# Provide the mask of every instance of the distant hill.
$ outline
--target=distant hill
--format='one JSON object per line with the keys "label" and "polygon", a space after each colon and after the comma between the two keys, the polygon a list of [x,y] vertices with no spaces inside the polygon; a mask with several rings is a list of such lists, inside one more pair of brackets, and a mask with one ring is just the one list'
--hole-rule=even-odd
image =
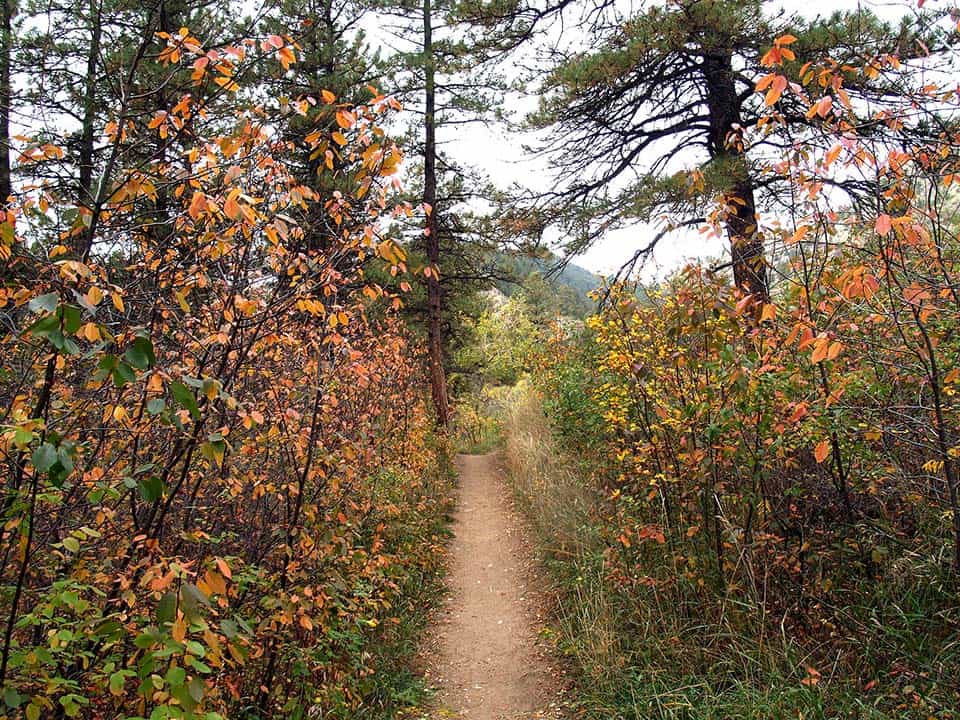
{"label": "distant hill", "polygon": [[600,286],[601,280],[599,276],[573,263],[568,263],[561,271],[553,272],[559,260],[556,256],[538,257],[500,253],[496,261],[498,272],[511,280],[499,280],[494,284],[504,295],[511,296],[522,289],[528,294],[533,302],[539,302],[549,306],[552,311],[581,318],[593,313],[597,304],[587,296]]}

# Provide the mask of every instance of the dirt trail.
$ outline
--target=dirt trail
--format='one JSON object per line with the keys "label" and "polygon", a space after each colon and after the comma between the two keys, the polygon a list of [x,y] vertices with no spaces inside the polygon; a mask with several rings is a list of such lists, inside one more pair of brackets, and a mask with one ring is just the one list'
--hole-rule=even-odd
{"label": "dirt trail", "polygon": [[449,585],[451,594],[445,611],[434,627],[428,678],[439,690],[433,718],[461,718],[465,720],[512,720],[562,717],[559,711],[559,686],[557,664],[537,641],[544,601],[536,592],[539,584],[520,520],[512,509],[493,455],[458,457],[457,464],[461,478],[458,510],[455,517]]}

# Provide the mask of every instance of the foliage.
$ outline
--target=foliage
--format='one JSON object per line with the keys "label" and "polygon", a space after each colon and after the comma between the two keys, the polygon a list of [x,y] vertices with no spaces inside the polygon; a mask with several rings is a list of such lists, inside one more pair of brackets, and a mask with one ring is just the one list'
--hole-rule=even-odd
{"label": "foliage", "polygon": [[[534,451],[512,452],[524,494],[556,559],[564,592],[563,639],[585,673],[588,703],[597,717],[955,717],[960,621],[956,596],[960,558],[958,353],[960,244],[956,222],[956,131],[947,123],[938,138],[919,141],[906,131],[899,151],[884,150],[871,133],[858,134],[852,114],[836,113],[823,128],[833,135],[824,152],[798,144],[767,169],[797,193],[789,224],[759,220],[765,236],[782,240],[781,280],[766,300],[743,294],[720,273],[692,265],[656,289],[617,285],[581,340],[562,335],[546,350],[539,388],[563,451],[587,465],[528,460]],[[885,189],[873,214],[836,207],[824,185],[855,173]],[[815,115],[822,106],[821,88],[843,89],[849,78],[828,62],[788,90]],[[583,432],[579,417],[601,416],[595,432]],[[890,133],[903,127],[903,117],[880,115]],[[588,481],[574,504],[571,476]],[[925,91],[953,104],[955,97],[932,86]],[[765,122],[783,122],[774,109]]]}
{"label": "foliage", "polygon": [[[89,116],[110,150],[95,157],[100,182],[92,196],[71,190],[79,159],[52,126],[19,141],[19,190],[2,218],[3,285],[0,291],[4,333],[0,341],[0,453],[8,474],[2,495],[2,666],[4,717],[256,718],[351,717],[358,707],[391,716],[408,691],[390,687],[396,661],[386,649],[406,647],[439,569],[450,482],[421,391],[422,358],[393,311],[401,302],[364,278],[364,264],[379,263],[403,273],[403,249],[379,237],[376,219],[389,210],[384,196],[402,154],[379,127],[397,103],[374,93],[361,105],[347,105],[325,92],[319,105],[290,101],[294,112],[315,112],[319,128],[302,139],[323,162],[317,171],[349,177],[346,190],[319,195],[281,162],[293,144],[269,128],[260,105],[233,106],[226,121],[217,110],[255,65],[296,63],[298,47],[285,36],[271,35],[218,47],[205,45],[186,27],[145,40],[161,44],[154,67],[139,71],[145,53],[121,57],[126,71],[111,73],[138,86],[138,96],[164,105],[136,114],[123,104]],[[320,244],[295,219],[313,216],[335,230]]]}
{"label": "foliage", "polygon": [[[878,148],[897,150],[901,137],[919,145],[953,122],[936,99],[923,91],[929,73],[953,73],[957,36],[954,17],[945,9],[905,12],[900,27],[883,22],[866,6],[809,19],[762,0],[673,0],[669,2],[612,3],[530,2],[545,15],[576,24],[579,32],[546,37],[546,67],[535,76],[541,103],[529,123],[549,132],[538,148],[549,155],[556,184],[515,215],[519,226],[538,236],[547,225],[558,224],[569,252],[579,252],[611,228],[645,221],[663,230],[638,247],[629,271],[669,232],[714,221],[728,234],[735,284],[763,296],[768,290],[765,254],[770,241],[755,224],[756,211],[793,207],[793,184],[779,174],[766,174],[769,164],[795,143],[825,151],[833,141],[833,118],[842,116]],[[833,176],[832,188],[844,191],[852,201],[869,207],[879,192],[868,176]],[[809,98],[788,89],[802,87],[824,103],[810,111]],[[902,120],[896,129],[874,119],[889,112]],[[913,103],[910,113],[901,113],[900,100],[908,96]],[[778,122],[769,124],[769,109],[775,108]]]}

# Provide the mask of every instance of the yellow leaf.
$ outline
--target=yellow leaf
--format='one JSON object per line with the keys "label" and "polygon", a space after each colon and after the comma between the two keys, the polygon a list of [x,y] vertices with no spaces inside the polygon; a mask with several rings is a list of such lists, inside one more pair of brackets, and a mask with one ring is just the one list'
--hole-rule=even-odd
{"label": "yellow leaf", "polygon": [[125,308],[123,300],[121,295],[117,292],[111,292],[111,299],[114,306],[119,312],[125,312]]}
{"label": "yellow leaf", "polygon": [[179,306],[184,313],[190,313],[191,309],[186,299],[186,295],[187,291],[180,291],[174,290],[174,296],[177,301]]}
{"label": "yellow leaf", "polygon": [[103,293],[99,288],[95,287],[91,287],[86,293],[85,298],[90,305],[96,306],[102,301],[103,297]]}
{"label": "yellow leaf", "polygon": [[81,330],[83,336],[90,342],[96,342],[100,340],[100,332],[98,326],[94,323],[87,322]]}

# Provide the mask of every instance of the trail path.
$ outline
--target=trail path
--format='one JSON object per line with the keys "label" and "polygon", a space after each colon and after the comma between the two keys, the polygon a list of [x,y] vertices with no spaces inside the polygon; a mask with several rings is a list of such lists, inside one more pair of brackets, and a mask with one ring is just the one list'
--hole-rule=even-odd
{"label": "trail path", "polygon": [[456,461],[460,474],[459,504],[453,527],[452,558],[449,581],[451,595],[444,613],[433,629],[429,680],[439,688],[433,719],[458,718],[465,720],[528,720],[534,718],[560,718],[558,667],[538,638],[544,600],[536,591],[540,585],[522,524],[511,506],[494,455],[474,456],[461,455]]}

